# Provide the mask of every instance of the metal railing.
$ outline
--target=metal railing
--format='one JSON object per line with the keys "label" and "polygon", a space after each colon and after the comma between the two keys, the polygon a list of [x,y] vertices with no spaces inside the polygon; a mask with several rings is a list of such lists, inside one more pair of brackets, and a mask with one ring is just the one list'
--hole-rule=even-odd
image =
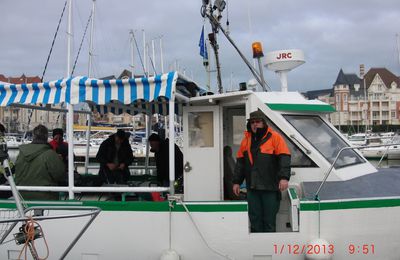
{"label": "metal railing", "polygon": [[314,196],[315,200],[319,200],[319,194],[326,181],[340,156],[343,151],[348,150],[361,149],[379,147],[385,147],[389,146],[400,145],[400,143],[393,143],[391,144],[383,144],[367,146],[354,146],[344,147],[339,151],[334,160],[330,166],[328,170],[325,174],[323,179]]}

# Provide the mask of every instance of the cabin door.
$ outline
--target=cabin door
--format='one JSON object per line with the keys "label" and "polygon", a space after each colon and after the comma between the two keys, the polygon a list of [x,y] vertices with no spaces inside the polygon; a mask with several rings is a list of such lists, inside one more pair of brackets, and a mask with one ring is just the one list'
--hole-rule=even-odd
{"label": "cabin door", "polygon": [[220,134],[221,129],[220,116],[220,111],[218,106],[192,106],[190,107],[184,107],[183,114],[183,130],[184,134],[183,139],[184,149],[184,199],[187,201],[216,201],[221,200],[222,195],[221,188],[221,182],[222,178],[221,169],[221,156],[222,152],[220,147],[222,142]]}

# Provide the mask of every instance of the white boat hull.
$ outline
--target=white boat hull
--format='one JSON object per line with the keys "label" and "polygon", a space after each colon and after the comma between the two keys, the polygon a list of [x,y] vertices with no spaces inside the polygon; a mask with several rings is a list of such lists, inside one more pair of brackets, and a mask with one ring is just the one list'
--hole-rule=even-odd
{"label": "white boat hull", "polygon": [[[400,198],[389,200],[330,202],[321,202],[321,210],[319,216],[318,203],[302,203],[299,213],[299,232],[249,233],[246,203],[234,202],[210,203],[195,203],[188,205],[191,215],[210,247],[231,259],[304,259],[306,251],[316,254],[317,246],[307,245],[319,236],[328,241],[331,246],[324,249],[320,247],[319,251],[326,251],[335,259],[399,259],[400,253],[400,218],[394,217],[400,215]],[[92,202],[87,204],[100,206],[104,209],[70,253],[66,259],[159,259],[163,252],[169,248],[169,214],[167,202]],[[178,204],[171,215],[171,247],[184,259],[223,259],[206,246],[186,212]],[[80,219],[41,222],[50,248],[50,259],[57,259],[85,222]],[[8,259],[9,254],[14,255],[22,248],[12,243],[0,247],[0,259]],[[43,250],[43,245],[38,242],[37,247]],[[320,218],[320,233],[318,222]],[[354,252],[350,251],[354,245]]]}
{"label": "white boat hull", "polygon": [[400,146],[390,146],[389,149],[386,147],[374,147],[362,149],[361,152],[365,158],[380,158],[383,156],[385,157],[383,158],[394,159],[400,159]]}

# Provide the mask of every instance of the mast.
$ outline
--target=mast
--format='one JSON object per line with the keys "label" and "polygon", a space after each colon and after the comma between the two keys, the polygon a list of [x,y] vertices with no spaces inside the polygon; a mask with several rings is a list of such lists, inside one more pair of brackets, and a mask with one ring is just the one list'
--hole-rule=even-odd
{"label": "mast", "polygon": [[146,44],[145,34],[145,30],[143,28],[142,32],[143,42],[143,61],[144,73],[147,78],[147,64],[146,60],[147,61]]}
{"label": "mast", "polygon": [[151,40],[152,54],[152,61],[154,73],[154,77],[156,73],[156,69],[155,56],[155,40],[153,39]]}
{"label": "mast", "polygon": [[[67,124],[68,158],[68,175],[69,199],[74,199],[73,187],[74,183],[74,170],[73,147],[73,105],[69,103],[67,106],[68,110],[67,119]],[[71,77],[71,73],[72,57],[71,58],[72,50],[72,6],[73,2],[72,0],[68,0],[68,15],[67,38],[67,72],[66,74],[67,78]]]}
{"label": "mast", "polygon": [[95,1],[97,0],[92,0],[92,10],[91,23],[91,27],[89,45],[89,54],[88,71],[88,76],[89,78],[92,77],[92,72],[93,54],[93,41],[94,31],[95,13]]}
{"label": "mast", "polygon": [[159,41],[160,55],[161,71],[162,75],[164,72],[164,65],[163,54],[163,50],[162,41],[163,35],[161,35]]}
{"label": "mast", "polygon": [[[95,1],[97,0],[93,0],[92,4],[91,25],[90,37],[89,46],[89,52],[88,73],[88,77],[90,78],[92,77],[92,73],[93,53],[93,41],[94,33],[95,13]],[[90,143],[91,121],[91,114],[87,114],[86,117],[87,127],[86,134],[86,138],[87,144],[86,142],[85,161],[84,167],[85,171],[85,175],[88,171],[89,161]]]}
{"label": "mast", "polygon": [[131,51],[131,66],[130,64],[131,72],[131,78],[134,78],[134,34],[133,30],[130,30],[130,35]]}

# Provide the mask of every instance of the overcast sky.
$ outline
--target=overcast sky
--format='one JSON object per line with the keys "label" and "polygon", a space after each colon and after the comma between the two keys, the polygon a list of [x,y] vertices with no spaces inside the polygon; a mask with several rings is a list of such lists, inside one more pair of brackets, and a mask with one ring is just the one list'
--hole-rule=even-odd
{"label": "overcast sky", "polygon": [[[316,89],[331,88],[341,67],[347,73],[359,73],[359,64],[365,64],[367,70],[372,67],[386,67],[396,74],[400,75],[399,55],[397,50],[396,35],[400,33],[400,5],[398,0],[338,0],[332,1],[310,0],[246,0],[229,0],[228,5],[231,36],[250,60],[251,58],[251,42],[262,41],[265,52],[282,49],[296,48],[304,50],[306,63],[289,74],[289,89],[303,91]],[[94,77],[103,77],[109,75],[119,75],[124,68],[129,69],[130,59],[129,30],[134,29],[141,52],[142,50],[142,28],[146,31],[147,40],[163,36],[164,70],[173,69],[175,63],[200,85],[205,85],[206,77],[199,52],[198,44],[203,20],[200,14],[201,0],[176,0],[172,1],[154,0],[139,1],[125,0],[96,0],[96,7],[94,41]],[[24,73],[31,76],[41,76],[65,0],[0,0],[0,73],[9,76],[18,76]],[[232,84],[235,89],[240,81],[248,81],[252,75],[221,33],[219,39],[224,88],[229,89]],[[66,13],[63,19],[46,74],[45,80],[54,80],[64,77],[66,73]],[[75,59],[85,26],[91,10],[92,0],[74,0],[73,14],[74,46],[73,61]],[[74,75],[88,75],[88,37],[85,38]],[[274,73],[264,70],[267,81],[275,91],[279,89],[279,81]],[[160,72],[160,57],[157,40],[156,49],[156,71]],[[138,75],[143,72],[135,51],[135,70]],[[227,14],[226,9],[223,14],[222,23],[226,23]],[[206,30],[210,31],[207,23]]]}

